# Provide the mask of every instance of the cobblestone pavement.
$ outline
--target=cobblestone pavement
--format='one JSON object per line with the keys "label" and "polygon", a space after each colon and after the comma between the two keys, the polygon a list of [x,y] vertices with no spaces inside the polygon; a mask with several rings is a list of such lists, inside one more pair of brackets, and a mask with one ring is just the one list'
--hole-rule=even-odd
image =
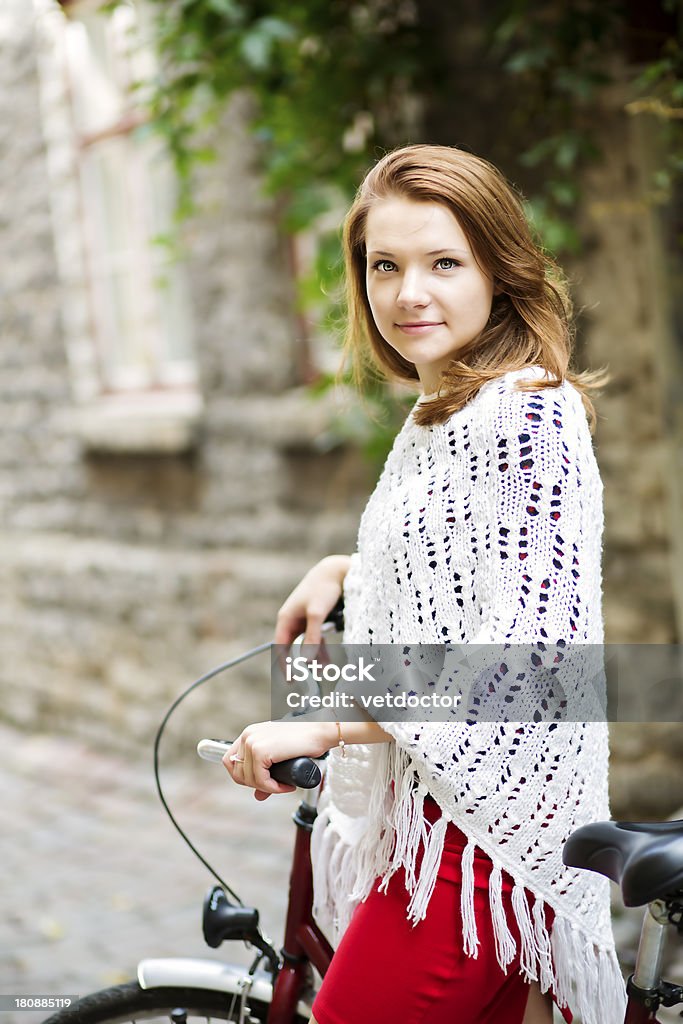
{"label": "cobblestone pavement", "polygon": [[[241,943],[210,951],[201,937],[201,902],[213,879],[188,850],[167,819],[156,795],[150,757],[132,760],[98,752],[77,741],[48,735],[28,736],[0,724],[2,816],[0,859],[2,874],[2,912],[0,918],[0,994],[81,994],[134,977],[137,961],[150,956],[196,955],[250,962],[250,954]],[[161,778],[173,811],[195,844],[246,903],[257,903],[265,930],[280,944],[293,830],[291,818],[297,798],[288,795],[258,804],[248,791],[234,787],[220,765],[201,762],[191,749],[186,757],[169,756]],[[31,1024],[44,1018],[46,1013],[0,1012],[0,1024]]]}

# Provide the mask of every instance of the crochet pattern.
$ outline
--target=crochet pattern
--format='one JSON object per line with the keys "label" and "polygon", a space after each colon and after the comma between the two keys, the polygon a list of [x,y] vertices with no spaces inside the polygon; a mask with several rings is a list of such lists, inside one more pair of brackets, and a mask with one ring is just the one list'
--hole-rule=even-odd
{"label": "crochet pattern", "polygon": [[[471,402],[443,424],[420,428],[410,414],[394,444],[361,520],[358,543],[345,584],[346,644],[506,644],[544,655],[550,645],[586,645],[586,655],[603,642],[601,583],[602,487],[581,397],[569,381],[554,389],[519,392],[514,382],[546,375],[541,367],[529,367],[488,382]],[[333,753],[313,839],[316,916],[339,936],[358,901],[365,898],[380,875],[383,888],[397,868],[404,867],[410,898],[408,915],[415,923],[424,917],[435,882],[449,820],[469,837],[463,856],[462,915],[465,952],[476,957],[478,942],[473,906],[473,858],[477,846],[491,858],[490,903],[498,960],[504,969],[515,955],[515,942],[506,922],[501,893],[503,869],[515,879],[512,902],[520,933],[522,971],[580,1014],[584,1024],[603,1024],[624,1015],[625,993],[611,932],[608,880],[562,866],[561,849],[570,832],[588,821],[608,818],[608,740],[605,722],[525,721],[380,722],[397,742],[350,749],[343,764]],[[427,792],[437,801],[443,816],[431,827],[424,822],[423,801]],[[500,673],[489,681],[501,690],[516,685],[512,674]],[[546,926],[546,905],[556,914],[551,931]],[[425,851],[419,870],[415,859],[422,843]]]}

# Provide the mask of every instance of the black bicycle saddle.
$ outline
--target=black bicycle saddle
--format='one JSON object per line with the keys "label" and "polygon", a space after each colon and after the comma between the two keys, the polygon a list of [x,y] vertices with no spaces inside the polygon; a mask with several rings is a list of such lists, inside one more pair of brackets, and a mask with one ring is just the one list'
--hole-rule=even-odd
{"label": "black bicycle saddle", "polygon": [[657,899],[664,899],[683,889],[683,819],[658,823],[648,823],[608,821],[586,824],[572,833],[563,848],[563,863],[568,866],[590,870],[606,876],[620,885],[624,904],[629,907],[641,906]]}

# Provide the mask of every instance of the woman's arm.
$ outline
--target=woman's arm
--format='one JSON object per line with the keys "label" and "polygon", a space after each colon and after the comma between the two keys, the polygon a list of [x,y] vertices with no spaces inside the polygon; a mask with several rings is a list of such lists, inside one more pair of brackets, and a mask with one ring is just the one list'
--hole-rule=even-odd
{"label": "woman's arm", "polygon": [[[257,799],[264,800],[271,794],[289,792],[295,788],[277,782],[270,777],[269,769],[272,764],[298,756],[319,757],[340,743],[339,728],[345,744],[362,744],[392,741],[391,737],[372,720],[338,723],[325,720],[314,713],[291,721],[257,723],[247,727],[235,741],[222,761],[235,783],[253,788]],[[306,574],[278,611],[274,643],[288,646],[299,634],[304,633],[304,644],[320,645],[322,636],[321,629],[326,617],[341,595],[351,559],[346,555],[330,555],[320,561]]]}
{"label": "woman's arm", "polygon": [[[597,614],[599,579],[599,536],[602,530],[601,490],[585,416],[579,397],[566,390],[543,390],[537,393],[508,392],[496,410],[495,431],[489,442],[490,475],[486,490],[491,540],[486,610],[478,633],[471,643],[532,643],[539,640],[574,642],[590,640],[590,617]],[[576,597],[583,590],[582,601]]]}

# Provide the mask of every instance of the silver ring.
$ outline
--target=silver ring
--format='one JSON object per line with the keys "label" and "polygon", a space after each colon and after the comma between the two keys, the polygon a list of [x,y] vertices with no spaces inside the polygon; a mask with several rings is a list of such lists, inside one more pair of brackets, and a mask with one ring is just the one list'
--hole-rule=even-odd
{"label": "silver ring", "polygon": [[241,758],[235,754],[231,754],[229,759],[233,763],[245,763],[245,759]]}

